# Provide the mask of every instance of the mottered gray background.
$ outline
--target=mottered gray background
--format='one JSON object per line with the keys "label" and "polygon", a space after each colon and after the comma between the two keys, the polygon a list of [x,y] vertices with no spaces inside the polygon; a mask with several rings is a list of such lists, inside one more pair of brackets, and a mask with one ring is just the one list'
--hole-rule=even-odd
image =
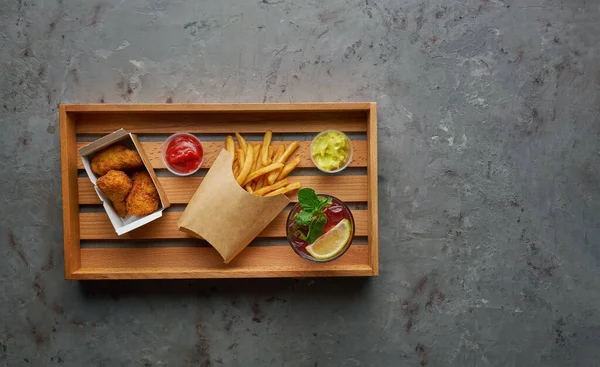
{"label": "mottered gray background", "polygon": [[[494,0],[230,1],[102,0],[79,2],[63,0],[0,0],[0,173],[2,199],[0,239],[0,366],[593,366],[600,356],[600,219],[599,119],[600,99],[600,3],[588,0]],[[319,279],[79,282],[63,280],[62,215],[57,107],[59,103],[298,102],[302,101],[376,101],[379,109],[380,276],[372,279]]]}

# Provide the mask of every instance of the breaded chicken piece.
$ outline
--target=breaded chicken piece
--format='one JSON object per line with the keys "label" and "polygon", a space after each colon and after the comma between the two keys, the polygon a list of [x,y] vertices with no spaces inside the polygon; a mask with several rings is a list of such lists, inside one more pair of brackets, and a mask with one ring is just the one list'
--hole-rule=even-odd
{"label": "breaded chicken piece", "polygon": [[112,203],[113,207],[120,217],[125,218],[127,214],[126,203],[125,201],[133,185],[131,179],[122,171],[114,170],[110,170],[105,175],[100,177],[97,181],[97,185],[110,200]]}
{"label": "breaded chicken piece", "polygon": [[91,168],[94,173],[101,176],[106,174],[110,170],[128,170],[138,168],[144,165],[139,155],[136,151],[128,149],[124,146],[119,144],[115,144],[95,154],[91,161]]}
{"label": "breaded chicken piece", "polygon": [[126,200],[127,210],[131,215],[138,216],[144,216],[153,213],[158,209],[159,203],[159,196],[155,186],[148,172],[144,171],[134,173],[133,178],[133,187]]}

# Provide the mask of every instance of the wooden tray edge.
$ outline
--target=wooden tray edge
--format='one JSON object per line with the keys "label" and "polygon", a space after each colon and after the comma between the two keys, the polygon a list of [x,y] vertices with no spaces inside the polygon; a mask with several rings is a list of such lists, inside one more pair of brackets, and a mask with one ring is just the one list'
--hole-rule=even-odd
{"label": "wooden tray edge", "polygon": [[188,112],[192,111],[231,112],[303,111],[326,111],[349,110],[368,110],[372,107],[370,102],[336,102],[330,103],[325,102],[321,103],[214,103],[164,104],[151,103],[145,104],[61,104],[60,106],[65,108],[65,112]]}
{"label": "wooden tray edge", "polygon": [[371,102],[369,115],[367,135],[368,147],[368,161],[367,165],[368,187],[368,208],[369,224],[367,232],[369,239],[369,248],[370,252],[369,257],[371,267],[375,276],[379,274],[378,233],[378,156],[377,133],[377,102]]}
{"label": "wooden tray edge", "polygon": [[228,271],[219,271],[211,270],[204,271],[195,269],[167,271],[163,270],[154,270],[136,269],[136,271],[129,271],[125,269],[81,268],[71,274],[67,279],[70,280],[130,280],[153,279],[220,279],[243,278],[291,278],[314,277],[368,277],[377,276],[372,267],[368,265],[350,265],[341,269],[329,270],[300,271],[291,269],[287,270],[256,271],[252,270]]}
{"label": "wooden tray edge", "polygon": [[63,210],[64,259],[65,269],[65,276],[68,280],[81,266],[79,217],[78,183],[76,133],[76,122],[73,116],[68,116],[66,106],[62,105],[59,108],[60,153],[61,159],[61,183]]}

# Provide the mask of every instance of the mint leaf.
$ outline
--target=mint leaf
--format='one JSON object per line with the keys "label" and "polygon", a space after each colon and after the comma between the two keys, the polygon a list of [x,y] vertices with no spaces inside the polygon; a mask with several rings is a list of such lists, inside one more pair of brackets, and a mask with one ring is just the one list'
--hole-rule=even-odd
{"label": "mint leaf", "polygon": [[326,217],[324,213],[319,213],[315,219],[310,223],[306,241],[308,244],[312,244],[315,240],[323,234],[326,222]]}
{"label": "mint leaf", "polygon": [[307,240],[307,236],[299,229],[298,229],[293,233],[302,240],[305,241]]}
{"label": "mint leaf", "polygon": [[309,226],[310,222],[311,222],[313,217],[313,213],[305,210],[303,210],[296,215],[295,220],[296,223],[302,226]]}
{"label": "mint leaf", "polygon": [[298,191],[298,200],[300,205],[305,211],[313,213],[315,212],[315,209],[317,209],[321,202],[317,196],[314,190],[310,188],[303,188]]}
{"label": "mint leaf", "polygon": [[321,211],[332,203],[332,198],[328,197],[318,196],[319,204],[315,209],[315,212],[319,212]]}
{"label": "mint leaf", "polygon": [[326,202],[330,203],[332,202],[332,198],[331,197],[319,196],[318,197],[319,201],[322,202]]}
{"label": "mint leaf", "polygon": [[303,210],[296,215],[294,219],[297,224],[304,227],[308,227],[308,231],[305,236],[302,231],[299,235],[300,238],[311,244],[319,237],[323,234],[327,220],[327,218],[324,212],[324,208],[328,207],[332,202],[331,197],[317,196],[314,190],[309,188],[305,188],[298,191],[298,201]]}

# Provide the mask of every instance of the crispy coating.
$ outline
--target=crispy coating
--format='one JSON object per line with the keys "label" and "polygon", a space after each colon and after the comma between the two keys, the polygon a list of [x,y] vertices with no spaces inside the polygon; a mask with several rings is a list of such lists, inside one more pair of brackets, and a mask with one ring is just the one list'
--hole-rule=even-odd
{"label": "crispy coating", "polygon": [[97,185],[107,197],[111,200],[113,207],[120,217],[125,218],[127,213],[126,205],[125,201],[127,196],[131,190],[133,185],[131,179],[122,171],[114,170],[110,170],[105,175],[100,177],[97,181]]}
{"label": "crispy coating", "polygon": [[115,144],[95,154],[91,161],[91,168],[94,173],[101,176],[106,174],[110,170],[128,170],[141,167],[143,163],[139,155],[136,151],[128,149],[124,146],[119,144]]}
{"label": "crispy coating", "polygon": [[126,200],[127,206],[127,210],[131,215],[138,216],[144,216],[153,213],[158,209],[159,203],[159,197],[155,186],[148,172],[144,171],[134,173],[133,178],[133,187]]}

